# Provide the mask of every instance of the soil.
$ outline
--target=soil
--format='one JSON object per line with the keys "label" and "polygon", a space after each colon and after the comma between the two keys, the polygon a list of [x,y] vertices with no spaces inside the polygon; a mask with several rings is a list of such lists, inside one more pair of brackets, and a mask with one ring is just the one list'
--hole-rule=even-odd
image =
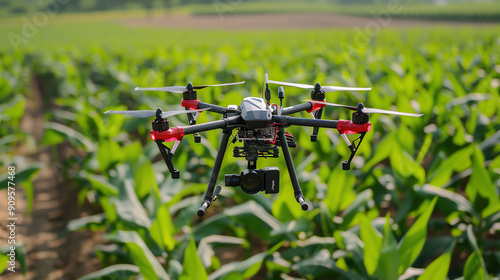
{"label": "soil", "polygon": [[146,19],[140,18],[121,20],[120,22],[127,25],[136,26],[203,29],[245,30],[286,29],[330,28],[332,27],[343,28],[359,27],[360,28],[372,28],[375,23],[380,27],[414,27],[444,25],[452,25],[488,26],[492,23],[476,22],[452,21],[436,21],[404,19],[390,19],[386,21],[383,19],[377,19],[374,17],[365,17],[330,14],[249,14],[247,15],[179,15],[167,17]]}
{"label": "soil", "polygon": [[[16,272],[5,272],[1,275],[0,279],[18,280],[25,279],[45,279],[49,280],[62,279],[75,279],[101,268],[99,260],[93,255],[95,244],[103,243],[101,233],[95,232],[70,232],[64,236],[58,237],[70,220],[84,216],[94,214],[96,210],[88,205],[78,206],[77,202],[78,188],[70,182],[63,180],[61,174],[60,163],[72,152],[67,145],[60,145],[56,147],[46,147],[30,153],[26,147],[19,147],[16,151],[16,155],[25,155],[29,160],[42,162],[46,164],[39,172],[33,181],[34,196],[31,214],[26,213],[26,196],[22,188],[16,188],[16,215],[18,219],[16,229],[16,243],[20,242],[24,243],[27,254],[27,261],[28,271],[25,278],[21,272],[19,262],[16,266]],[[32,78],[32,91],[27,93],[26,111],[21,123],[23,130],[30,131],[39,145],[43,133],[44,121],[44,112],[48,109],[43,107],[42,96],[35,78]],[[7,236],[7,228],[3,221],[6,221],[6,211],[0,211],[0,236]],[[0,192],[0,201],[7,201],[6,192]],[[52,149],[57,149],[58,158],[53,158]],[[0,239],[1,244],[6,244],[5,240]]]}

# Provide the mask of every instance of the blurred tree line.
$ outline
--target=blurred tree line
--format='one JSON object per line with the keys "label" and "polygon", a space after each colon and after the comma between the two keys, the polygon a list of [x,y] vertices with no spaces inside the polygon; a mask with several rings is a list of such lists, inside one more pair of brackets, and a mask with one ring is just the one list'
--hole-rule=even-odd
{"label": "blurred tree line", "polygon": [[[107,0],[103,1],[95,0],[0,0],[0,15],[13,14],[21,14],[42,9],[46,6],[50,5],[54,1],[60,3],[60,12],[77,12],[100,11],[126,9],[145,9],[150,11],[156,8],[163,9],[170,9],[175,6],[191,4],[213,4],[216,2],[230,2],[236,0]],[[384,4],[394,0],[308,0],[308,2],[316,2],[336,4]],[[439,3],[443,3],[472,2],[485,2],[485,0],[440,0]],[[438,0],[413,0],[412,4],[437,3]],[[302,0],[267,0],[267,1],[287,3],[292,2],[299,2]],[[500,0],[488,0],[491,2],[500,2]],[[264,1],[262,0],[244,0],[247,1]]]}

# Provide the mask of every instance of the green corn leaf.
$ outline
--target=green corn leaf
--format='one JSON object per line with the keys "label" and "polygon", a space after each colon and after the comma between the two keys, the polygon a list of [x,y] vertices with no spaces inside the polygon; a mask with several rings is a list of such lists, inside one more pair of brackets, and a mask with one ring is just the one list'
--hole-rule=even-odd
{"label": "green corn leaf", "polygon": [[[280,193],[279,191],[278,197],[274,202],[272,206],[272,212],[273,216],[280,220],[280,221],[285,222],[293,220],[305,214],[300,208],[301,207],[296,207],[296,201],[293,199],[289,199],[290,197],[294,197],[293,190],[292,188],[280,188]],[[290,179],[285,177],[285,179],[280,181],[281,186],[291,185]],[[282,175],[280,179],[284,178]]]}
{"label": "green corn leaf", "polygon": [[168,209],[168,205],[164,204],[159,209],[156,215],[156,219],[152,224],[150,230],[151,235],[155,242],[162,248],[167,251],[173,250],[175,246],[175,240],[173,237],[175,232],[175,228],[170,214]]}
{"label": "green corn leaf", "polygon": [[139,160],[140,156],[144,154],[143,153],[142,144],[138,141],[136,141],[131,144],[126,146],[122,148],[123,154],[125,159],[131,162],[135,162]]}
{"label": "green corn leaf", "polygon": [[389,213],[386,217],[386,222],[384,226],[384,230],[381,249],[380,253],[380,257],[378,265],[382,278],[388,280],[398,280],[398,275],[399,259],[397,245],[394,235],[391,229],[390,218]]}
{"label": "green corn leaf", "polygon": [[427,225],[430,217],[434,209],[437,200],[436,196],[429,204],[425,209],[425,210],[422,214],[415,222],[401,240],[398,245],[399,259],[399,267],[398,271],[400,275],[403,274],[406,269],[411,266],[420,253],[425,243],[427,232]]}
{"label": "green corn leaf", "polygon": [[391,153],[392,147],[396,146],[397,144],[396,132],[392,132],[388,134],[380,141],[380,142],[375,150],[375,153],[365,165],[363,168],[364,173],[365,172],[372,168],[374,166],[381,161],[389,157]]}
{"label": "green corn leaf", "polygon": [[[96,147],[94,143],[82,134],[79,132],[69,127],[59,123],[51,122],[47,122],[44,126],[46,131],[51,130],[55,133],[61,135],[72,143],[81,145],[86,148],[87,151],[94,151]],[[43,137],[41,142],[44,143]],[[44,140],[49,142],[49,139]],[[55,136],[50,136],[53,137]]]}
{"label": "green corn leaf", "polygon": [[489,279],[486,274],[485,271],[482,266],[482,261],[483,263],[482,257],[475,252],[472,252],[472,253],[468,258],[465,265],[464,272],[464,279],[482,280],[486,280]]}
{"label": "green corn leaf", "polygon": [[262,206],[258,204],[254,201],[248,201],[248,202],[229,208],[225,209],[223,213],[228,216],[235,221],[236,221],[243,225],[248,229],[253,231],[253,233],[266,240],[271,235],[271,231],[278,230],[283,224],[266,211]]}
{"label": "green corn leaf", "polygon": [[68,230],[72,231],[76,231],[84,229],[89,229],[97,231],[98,230],[105,230],[105,226],[104,222],[106,221],[106,216],[103,212],[99,214],[93,215],[71,220],[66,227]]}
{"label": "green corn leaf", "polygon": [[129,253],[133,263],[139,267],[141,272],[146,279],[157,279],[166,280],[170,279],[166,273],[164,269],[150,250],[141,238],[136,232],[130,231],[116,231],[105,236],[105,239],[114,242],[127,244],[126,245],[129,250]]}
{"label": "green corn leaf", "polygon": [[108,179],[104,176],[90,173],[83,171],[79,172],[79,176],[88,180],[91,184],[92,189],[96,190],[100,193],[106,196],[118,196],[119,193],[118,188],[111,184]]}
{"label": "green corn leaf", "polygon": [[138,275],[140,271],[139,267],[129,264],[116,264],[118,265],[113,265],[106,267],[102,269],[86,275],[77,280],[97,280],[110,278],[117,279],[129,279],[133,276]]}
{"label": "green corn leaf", "polygon": [[141,226],[146,228],[150,228],[151,222],[146,213],[144,208],[137,197],[133,187],[130,179],[125,179],[119,187],[119,195],[118,200],[115,201],[116,211],[119,217],[126,221],[130,222],[138,226]]}
{"label": "green corn leaf", "polygon": [[479,216],[474,210],[472,205],[466,198],[459,194],[451,191],[426,184],[417,190],[418,192],[426,195],[437,196],[443,198],[452,203],[453,206],[452,210],[464,211],[468,213],[479,221]]}
{"label": "green corn leaf", "polygon": [[353,189],[356,178],[352,175],[346,172],[340,168],[335,168],[331,174],[328,182],[328,186],[325,199],[323,200],[325,204],[330,210],[333,215],[335,215],[349,205],[354,200],[356,196],[352,189]]}
{"label": "green corn leaf", "polygon": [[150,193],[153,188],[158,188],[155,178],[155,174],[151,163],[149,159],[145,159],[139,167],[135,171],[134,177],[135,183],[135,190],[138,196],[141,200]]}
{"label": "green corn leaf", "polygon": [[179,278],[179,280],[185,280],[196,279],[203,280],[208,278],[206,271],[197,253],[196,245],[192,236],[191,237],[189,243],[184,253],[183,269],[182,273]]}
{"label": "green corn leaf", "polygon": [[337,266],[335,260],[331,256],[328,250],[324,249],[320,249],[313,253],[311,257],[304,258],[298,262],[292,265],[292,269],[297,271],[303,276],[312,279],[340,279],[339,275],[343,276],[343,278],[351,280],[365,279],[354,273],[349,271],[345,271]]}
{"label": "green corn leaf", "polygon": [[303,257],[312,255],[318,252],[322,249],[334,250],[338,246],[337,242],[338,242],[335,238],[329,237],[325,237],[313,236],[303,241],[301,240],[296,241],[297,246],[287,249],[286,251],[280,252],[281,256],[286,260],[293,261],[296,256],[301,256]]}
{"label": "green corn leaf", "polygon": [[243,280],[251,277],[257,273],[264,259],[267,255],[267,252],[263,252],[255,255],[243,261],[239,262],[234,262],[224,265],[214,272],[209,275],[209,280],[224,279],[239,279]]}
{"label": "green corn leaf", "polygon": [[405,151],[397,144],[391,148],[390,159],[392,168],[397,174],[403,178],[406,178],[412,176],[416,178],[419,184],[423,184],[425,181],[426,175],[425,171],[422,166],[418,163]]}
{"label": "green corn leaf", "polygon": [[116,142],[110,140],[102,141],[97,152],[97,157],[99,164],[100,169],[103,171],[107,171],[112,164],[117,163],[123,161],[124,157],[120,147]]}
{"label": "green corn leaf", "polygon": [[477,243],[473,230],[472,225],[468,225],[467,230],[467,237],[472,248],[475,251],[471,254],[466,262],[464,270],[464,279],[483,279],[487,280],[489,279],[484,260],[482,256],[481,251]]}
{"label": "green corn leaf", "polygon": [[3,251],[1,247],[0,250],[0,271],[5,272],[9,264],[9,256],[5,255],[9,253],[7,250]]}
{"label": "green corn leaf", "polygon": [[370,189],[366,189],[357,195],[353,202],[343,211],[341,217],[342,215],[343,220],[342,224],[345,228],[349,228],[349,227],[355,220],[355,218],[358,214],[366,209],[368,205],[373,198],[373,191]]}
{"label": "green corn leaf", "polygon": [[372,226],[370,222],[366,216],[360,214],[359,218],[360,224],[360,237],[364,244],[363,249],[363,262],[369,275],[373,275],[377,269],[379,260],[382,243],[382,236]]}
{"label": "green corn leaf", "polygon": [[[419,276],[418,280],[446,280],[451,261],[451,257],[455,243],[451,243],[453,244],[440,256],[431,263],[425,270],[423,274]],[[467,279],[469,278],[464,278]]]}
{"label": "green corn leaf", "polygon": [[470,167],[471,164],[470,157],[472,150],[471,146],[468,146],[454,153],[448,158],[442,162],[434,173],[430,176],[431,180],[428,184],[435,186],[441,186],[448,182],[452,175],[453,171],[461,172]]}
{"label": "green corn leaf", "polygon": [[473,148],[472,159],[472,173],[466,187],[466,193],[469,199],[473,204],[476,211],[480,212],[482,217],[485,218],[500,211],[500,199],[496,192],[495,187],[490,178],[488,172],[484,166],[484,156],[477,146]]}

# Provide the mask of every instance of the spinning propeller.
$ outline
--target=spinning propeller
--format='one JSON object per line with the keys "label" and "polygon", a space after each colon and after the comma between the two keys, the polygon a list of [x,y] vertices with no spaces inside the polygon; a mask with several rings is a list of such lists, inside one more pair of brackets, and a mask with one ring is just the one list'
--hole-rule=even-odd
{"label": "spinning propeller", "polygon": [[236,85],[245,83],[245,81],[241,81],[243,82],[228,83],[222,84],[208,85],[194,86],[190,83],[187,84],[187,86],[172,86],[162,87],[146,88],[136,87],[135,90],[152,91],[161,91],[179,93],[188,92],[192,92],[193,90],[206,88],[207,87],[212,87],[225,86]]}
{"label": "spinning propeller", "polygon": [[312,100],[309,100],[309,102],[317,104],[322,104],[328,106],[343,107],[352,110],[357,112],[355,113],[361,113],[365,114],[374,113],[379,113],[395,115],[409,116],[414,117],[418,117],[423,116],[423,114],[409,113],[393,111],[379,109],[373,108],[367,108],[361,103],[358,104],[358,106],[351,106],[339,104],[325,102]]}
{"label": "spinning propeller", "polygon": [[163,112],[160,108],[155,111],[151,110],[137,110],[117,111],[109,110],[104,113],[105,114],[116,114],[129,115],[141,118],[146,118],[150,117],[155,116],[162,118],[165,118],[171,116],[182,114],[193,113],[205,111],[211,109],[209,108],[200,109],[194,110],[179,110],[169,111]]}
{"label": "spinning propeller", "polygon": [[315,90],[315,92],[323,91],[325,92],[346,91],[362,91],[371,90],[371,88],[350,87],[330,86],[321,86],[320,83],[316,83],[315,85],[311,85],[296,83],[285,82],[269,80],[268,82],[272,84],[276,84],[280,85],[291,86],[300,88],[307,89]]}

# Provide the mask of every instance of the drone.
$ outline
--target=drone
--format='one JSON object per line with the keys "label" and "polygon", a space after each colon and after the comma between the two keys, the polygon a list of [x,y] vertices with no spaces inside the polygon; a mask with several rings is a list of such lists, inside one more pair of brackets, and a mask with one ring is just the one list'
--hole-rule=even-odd
{"label": "drone", "polygon": [[[209,87],[228,86],[243,84],[245,81],[240,82],[211,85],[194,86],[190,83],[185,86],[174,86],[150,88],[135,88],[141,91],[162,91],[182,94],[181,106],[186,110],[164,111],[160,107],[156,111],[150,110],[106,111],[105,114],[121,114],[144,118],[156,117],[152,120],[151,140],[155,141],[173,179],[180,179],[180,171],[174,168],[172,159],[182,139],[187,135],[193,134],[195,143],[201,143],[200,132],[222,129],[222,137],[204,199],[196,215],[201,217],[220,194],[223,187],[240,187],[246,194],[254,194],[263,191],[267,194],[275,194],[279,192],[279,183],[280,173],[278,167],[267,167],[257,170],[257,159],[262,158],[278,158],[280,154],[280,147],[284,157],[294,192],[295,199],[301,206],[302,210],[307,211],[309,207],[301,190],[290,151],[297,146],[295,138],[285,129],[290,126],[305,126],[314,128],[309,140],[316,143],[319,128],[337,129],[351,152],[349,159],[342,162],[342,170],[349,170],[351,162],[357,151],[366,133],[370,131],[369,113],[380,113],[416,117],[422,116],[422,114],[398,112],[365,107],[361,102],[356,107],[326,102],[326,93],[338,91],[368,91],[372,88],[328,86],[302,84],[269,80],[266,72],[265,77],[265,87],[262,98],[254,97],[244,97],[239,106],[233,105],[224,107],[199,101],[197,90]],[[248,162],[247,169],[238,174],[226,174],[223,184],[216,185],[224,156],[234,130],[236,132],[231,143],[242,143],[242,146],[235,146],[233,152],[234,158],[244,158]],[[310,90],[311,100],[291,107],[283,107],[284,91],[282,86],[290,86]],[[321,119],[323,110],[327,106],[342,107],[353,111],[351,120],[329,120]],[[196,123],[199,115],[205,111],[222,114],[222,119],[200,124]],[[168,117],[187,113],[189,125],[170,127]],[[279,84],[278,93],[279,105],[271,102],[271,91],[268,84]],[[289,116],[302,111],[311,113],[312,119]],[[352,143],[345,134],[360,134]],[[165,142],[174,142],[171,148],[166,147]]]}

